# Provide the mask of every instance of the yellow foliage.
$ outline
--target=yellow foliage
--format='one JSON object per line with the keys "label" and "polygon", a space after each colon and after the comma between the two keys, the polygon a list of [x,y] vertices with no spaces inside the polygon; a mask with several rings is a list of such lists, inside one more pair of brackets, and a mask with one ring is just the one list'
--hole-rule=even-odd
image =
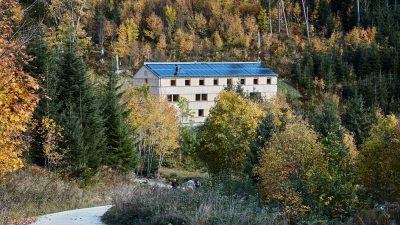
{"label": "yellow foliage", "polygon": [[26,144],[22,136],[22,132],[26,131],[27,127],[37,103],[38,97],[33,93],[38,87],[36,81],[30,76],[23,71],[21,65],[18,63],[21,59],[26,61],[27,58],[22,51],[24,47],[21,40],[10,37],[14,34],[12,27],[15,23],[19,21],[22,14],[19,6],[17,2],[13,0],[3,0],[0,5],[0,12],[3,14],[0,17],[0,110],[0,175],[13,171],[23,166],[20,156],[26,148]]}

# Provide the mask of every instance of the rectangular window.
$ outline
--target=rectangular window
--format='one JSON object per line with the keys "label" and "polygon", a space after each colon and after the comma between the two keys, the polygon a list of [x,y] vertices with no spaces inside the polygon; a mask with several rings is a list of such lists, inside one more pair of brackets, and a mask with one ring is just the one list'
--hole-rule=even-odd
{"label": "rectangular window", "polygon": [[206,80],[203,79],[199,80],[199,84],[200,86],[204,86],[205,85],[205,81]]}
{"label": "rectangular window", "polygon": [[260,100],[261,98],[261,93],[259,92],[251,92],[250,95],[250,99],[255,100]]}
{"label": "rectangular window", "polygon": [[258,78],[256,78],[253,80],[253,84],[258,85]]}
{"label": "rectangular window", "polygon": [[170,102],[174,101],[173,100],[173,95],[167,95],[167,100]]}
{"label": "rectangular window", "polygon": [[271,84],[271,78],[267,78],[267,84]]}
{"label": "rectangular window", "polygon": [[179,95],[175,94],[173,96],[173,102],[178,102],[179,100]]}
{"label": "rectangular window", "polygon": [[245,79],[240,79],[240,83],[241,85],[245,85]]}
{"label": "rectangular window", "polygon": [[148,84],[148,80],[149,79],[145,78],[145,84]]}
{"label": "rectangular window", "polygon": [[227,79],[227,84],[228,86],[232,85],[232,79]]}
{"label": "rectangular window", "polygon": [[185,86],[190,86],[191,84],[191,80],[185,80]]}
{"label": "rectangular window", "polygon": [[170,80],[171,87],[172,86],[176,86],[176,80]]}
{"label": "rectangular window", "polygon": [[200,95],[202,96],[201,99],[202,97],[202,101],[207,101],[208,100],[208,96],[209,95],[205,94]]}
{"label": "rectangular window", "polygon": [[196,101],[200,101],[201,99],[201,94],[196,94]]}
{"label": "rectangular window", "polygon": [[217,85],[219,84],[219,80],[218,79],[214,79],[214,85],[218,86]]}
{"label": "rectangular window", "polygon": [[199,109],[198,112],[198,116],[200,117],[204,117],[204,110],[203,109]]}

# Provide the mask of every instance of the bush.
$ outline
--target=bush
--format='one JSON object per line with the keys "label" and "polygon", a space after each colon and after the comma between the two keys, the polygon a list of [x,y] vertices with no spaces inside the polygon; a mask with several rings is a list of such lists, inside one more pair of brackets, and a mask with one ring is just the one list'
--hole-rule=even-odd
{"label": "bush", "polygon": [[285,220],[277,220],[278,214],[272,212],[252,201],[246,201],[233,197],[223,196],[215,192],[202,190],[201,192],[183,191],[171,189],[163,189],[126,186],[121,186],[114,192],[112,197],[114,206],[103,217],[103,221],[109,224],[134,225],[152,225],[179,224],[183,225],[188,224],[194,224],[199,225],[204,224],[217,225],[234,224],[238,225],[245,224],[286,224]]}

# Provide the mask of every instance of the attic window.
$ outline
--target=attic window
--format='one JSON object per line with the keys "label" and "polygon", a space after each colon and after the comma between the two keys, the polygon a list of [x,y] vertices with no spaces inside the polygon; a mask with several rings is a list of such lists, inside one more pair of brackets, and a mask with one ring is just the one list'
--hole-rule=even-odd
{"label": "attic window", "polygon": [[176,80],[170,80],[171,87],[172,86],[176,86]]}

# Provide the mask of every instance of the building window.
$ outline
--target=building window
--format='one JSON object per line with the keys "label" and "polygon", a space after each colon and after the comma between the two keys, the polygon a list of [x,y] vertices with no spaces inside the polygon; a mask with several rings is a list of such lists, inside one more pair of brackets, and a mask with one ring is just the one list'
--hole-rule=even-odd
{"label": "building window", "polygon": [[245,85],[245,79],[240,79],[240,83],[241,85]]}
{"label": "building window", "polygon": [[199,84],[200,86],[204,86],[205,85],[205,81],[206,80],[203,79],[199,80]]}
{"label": "building window", "polygon": [[145,78],[145,84],[148,84],[148,80],[149,79]]}
{"label": "building window", "polygon": [[230,86],[232,85],[232,79],[227,79],[227,85]]}
{"label": "building window", "polygon": [[219,84],[219,80],[218,79],[214,79],[214,85],[218,85]]}
{"label": "building window", "polygon": [[208,95],[206,94],[196,94],[196,101],[208,101]]}
{"label": "building window", "polygon": [[250,99],[255,100],[260,100],[261,98],[261,93],[259,92],[250,92]]}
{"label": "building window", "polygon": [[172,86],[176,86],[176,80],[170,80],[171,87]]}
{"label": "building window", "polygon": [[170,102],[178,102],[179,100],[179,95],[175,94],[173,95],[167,95],[167,100]]}
{"label": "building window", "polygon": [[203,109],[199,109],[198,112],[198,117],[204,117],[204,110]]}
{"label": "building window", "polygon": [[253,84],[258,85],[258,78],[256,78],[253,80]]}
{"label": "building window", "polygon": [[185,86],[190,86],[191,84],[191,80],[185,80]]}
{"label": "building window", "polygon": [[267,84],[271,84],[271,78],[267,78]]}

